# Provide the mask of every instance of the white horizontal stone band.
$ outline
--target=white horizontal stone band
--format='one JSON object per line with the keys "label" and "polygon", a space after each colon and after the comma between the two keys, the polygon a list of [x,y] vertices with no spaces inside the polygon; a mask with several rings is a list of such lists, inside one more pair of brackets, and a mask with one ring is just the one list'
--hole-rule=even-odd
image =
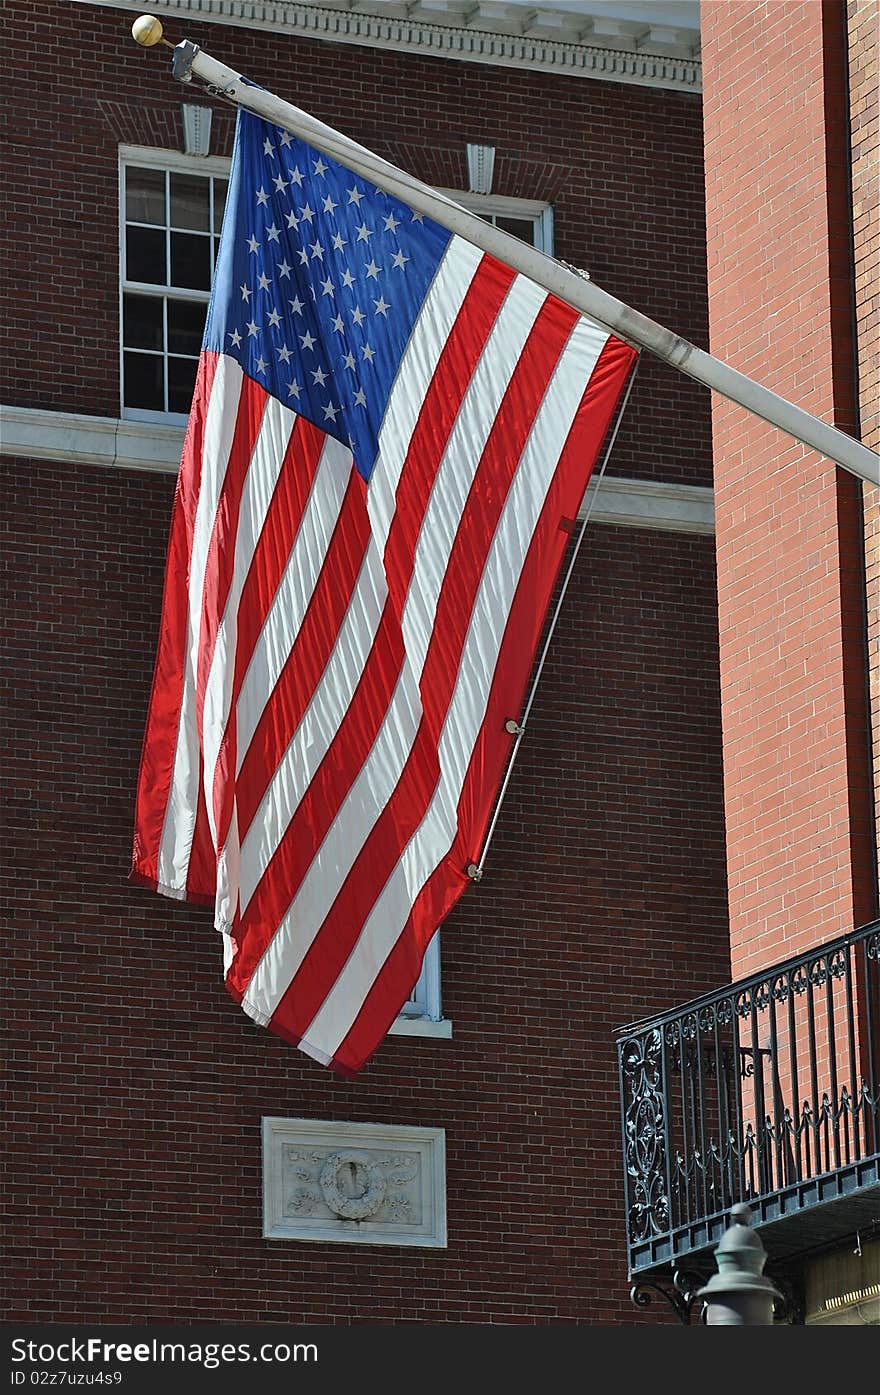
{"label": "white horizontal stone band", "polygon": [[[0,407],[0,453],[28,458],[176,474],[179,464],[184,432],[183,427],[7,406]],[[712,488],[606,476],[592,501],[587,497],[592,523],[709,535],[715,532]]]}

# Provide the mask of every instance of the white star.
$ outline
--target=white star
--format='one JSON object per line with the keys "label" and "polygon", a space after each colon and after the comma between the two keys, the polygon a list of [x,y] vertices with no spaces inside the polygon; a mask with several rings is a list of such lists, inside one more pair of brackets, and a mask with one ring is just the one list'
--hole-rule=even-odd
{"label": "white star", "polygon": [[422,213],[413,211],[412,215],[412,219],[414,222],[423,223],[424,219],[424,215]]}
{"label": "white star", "polygon": [[300,211],[299,216],[302,219],[310,223],[314,220],[314,211],[307,202]]}
{"label": "white star", "polygon": [[319,366],[317,369],[312,371],[313,380],[314,384],[323,386],[326,381],[327,376]]}
{"label": "white star", "polygon": [[234,347],[239,347],[241,343],[241,335],[236,329],[228,335]]}
{"label": "white star", "polygon": [[384,299],[384,296],[380,296],[380,300],[374,300],[375,314],[380,314],[387,317],[387,312],[390,306]]}
{"label": "white star", "polygon": [[348,202],[358,206],[364,195],[355,185],[352,189],[348,190]]}
{"label": "white star", "polygon": [[323,295],[327,295],[332,293],[334,289],[334,286],[329,276],[325,280],[321,282],[322,290]]}
{"label": "white star", "polygon": [[325,213],[332,214],[339,205],[329,195],[324,199],[323,210]]}
{"label": "white star", "polygon": [[285,258],[278,266],[279,275],[283,277],[289,278],[291,268],[287,263]]}
{"label": "white star", "polygon": [[274,327],[280,326],[281,321],[281,317],[275,308],[268,317],[268,324]]}
{"label": "white star", "polygon": [[292,209],[291,212],[286,215],[287,223],[288,228],[298,228],[299,220]]}
{"label": "white star", "polygon": [[252,319],[247,325],[248,333],[249,337],[255,337],[258,332],[258,326]]}
{"label": "white star", "polygon": [[395,232],[400,222],[395,218],[393,213],[390,213],[384,220],[383,226],[385,231]]}
{"label": "white star", "polygon": [[324,420],[330,419],[335,421],[338,411],[330,402],[324,409]]}
{"label": "white star", "polygon": [[249,301],[251,293],[250,288],[246,284],[242,284],[240,288],[241,292],[242,299],[247,302]]}
{"label": "white star", "polygon": [[314,244],[310,244],[311,248],[311,254],[313,259],[316,258],[323,260],[324,249],[320,241],[316,241]]}
{"label": "white star", "polygon": [[279,132],[281,145],[287,148],[289,148],[291,144],[291,134],[285,130]]}
{"label": "white star", "polygon": [[262,186],[257,192],[257,200],[258,206],[268,204],[268,195]]}
{"label": "white star", "polygon": [[329,167],[329,166],[324,163],[323,158],[319,156],[318,160],[314,164],[314,171],[319,177],[323,177]]}
{"label": "white star", "polygon": [[354,398],[355,405],[366,407],[366,398],[362,388],[359,388]]}
{"label": "white star", "polygon": [[298,186],[302,186],[303,175],[298,167],[294,167],[290,172],[290,176],[291,182],[296,184]]}
{"label": "white star", "polygon": [[342,280],[345,287],[350,289],[354,284],[354,278],[348,269],[346,269],[343,274]]}
{"label": "white star", "polygon": [[359,306],[356,306],[354,311],[352,313],[352,321],[358,326],[363,323],[365,317]]}
{"label": "white star", "polygon": [[251,237],[247,240],[247,244],[251,253],[256,253],[261,245],[252,234]]}
{"label": "white star", "polygon": [[331,322],[334,329],[339,332],[344,332],[344,324],[341,312]]}
{"label": "white star", "polygon": [[400,269],[404,269],[405,265],[410,259],[400,250],[399,250],[392,259],[392,265]]}
{"label": "white star", "polygon": [[371,363],[375,355],[375,350],[367,343],[361,350],[364,360]]}
{"label": "white star", "polygon": [[257,370],[261,373],[265,373],[267,365],[265,361],[261,356],[257,361],[256,366]]}
{"label": "white star", "polygon": [[368,278],[372,277],[377,280],[380,269],[372,259],[369,264],[367,264],[365,269]]}
{"label": "white star", "polygon": [[343,360],[344,368],[354,370],[356,365],[354,354],[350,350]]}
{"label": "white star", "polygon": [[334,250],[341,251],[346,244],[347,246],[347,240],[338,233],[333,235],[332,240]]}
{"label": "white star", "polygon": [[358,242],[367,241],[373,234],[372,230],[368,229],[365,223],[363,223],[357,227],[358,236],[357,240]]}
{"label": "white star", "polygon": [[280,360],[287,363],[289,362],[291,355],[290,351],[285,343],[277,351]]}
{"label": "white star", "polygon": [[301,314],[303,307],[303,303],[297,295],[294,299],[289,301],[289,304],[294,313]]}
{"label": "white star", "polygon": [[308,330],[305,335],[300,337],[300,341],[303,348],[311,351],[316,341]]}
{"label": "white star", "polygon": [[267,290],[270,285],[270,279],[263,273],[261,273],[258,279],[258,285],[260,290]]}
{"label": "white star", "polygon": [[288,182],[284,180],[283,175],[279,174],[274,181],[276,192],[283,193],[287,186]]}
{"label": "white star", "polygon": [[274,148],[271,143],[268,137],[267,137],[264,143],[264,152],[266,155],[273,156],[274,154]]}
{"label": "white star", "polygon": [[301,265],[307,265],[309,260],[307,251],[304,249],[300,249],[298,253]]}
{"label": "white star", "polygon": [[280,229],[275,224],[273,220],[272,225],[268,226],[266,230],[268,235],[269,241],[278,241]]}
{"label": "white star", "polygon": [[295,378],[288,386],[288,395],[292,395],[297,398],[300,396],[300,386]]}

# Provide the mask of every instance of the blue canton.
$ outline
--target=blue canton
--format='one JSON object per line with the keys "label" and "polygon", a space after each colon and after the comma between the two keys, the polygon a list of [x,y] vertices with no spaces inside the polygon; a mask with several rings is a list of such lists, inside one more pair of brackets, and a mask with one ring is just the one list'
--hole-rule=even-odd
{"label": "blue canton", "polygon": [[378,452],[378,432],[407,341],[451,233],[286,132],[244,111],[239,113],[227,201],[203,348],[236,358],[244,372],[289,407],[351,448],[359,471],[368,480]]}

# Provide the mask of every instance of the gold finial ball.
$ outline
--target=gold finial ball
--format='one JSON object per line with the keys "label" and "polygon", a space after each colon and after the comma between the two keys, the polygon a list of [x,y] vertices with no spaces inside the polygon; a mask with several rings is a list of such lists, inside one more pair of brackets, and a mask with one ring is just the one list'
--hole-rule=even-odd
{"label": "gold finial ball", "polygon": [[132,36],[139,45],[147,47],[153,46],[160,42],[163,36],[163,27],[161,22],[158,18],[148,15],[142,15],[135,20],[131,27]]}

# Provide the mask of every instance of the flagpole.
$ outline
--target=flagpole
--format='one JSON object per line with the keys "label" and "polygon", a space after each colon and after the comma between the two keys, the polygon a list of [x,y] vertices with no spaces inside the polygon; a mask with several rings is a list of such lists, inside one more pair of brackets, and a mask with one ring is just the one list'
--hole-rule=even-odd
{"label": "flagpole", "polygon": [[484,839],[478,862],[469,864],[466,870],[473,882],[482,880],[485,861],[526,726],[567,590],[605,470],[612,451],[636,375],[638,364],[637,360],[630,374],[624,395],[619,403],[612,433],[609,438],[598,470],[588,485],[587,493],[589,497],[580,529],[572,551],[529,694],[519,721],[508,719],[506,729],[515,737],[504,778],[497,797],[491,821]]}
{"label": "flagpole", "polygon": [[[489,224],[435,190],[295,106],[247,81],[242,75],[211,57],[190,41],[185,40],[173,47],[172,74],[183,83],[198,77],[212,95],[222,97],[287,130],[433,220],[510,265],[623,340],[651,353],[691,378],[750,411],[869,483],[880,483],[880,457],[857,440],[783,398],[624,303],[549,256]],[[153,27],[147,46],[161,41],[161,24],[156,38]],[[131,27],[136,39],[136,26],[150,17],[144,16]]]}

